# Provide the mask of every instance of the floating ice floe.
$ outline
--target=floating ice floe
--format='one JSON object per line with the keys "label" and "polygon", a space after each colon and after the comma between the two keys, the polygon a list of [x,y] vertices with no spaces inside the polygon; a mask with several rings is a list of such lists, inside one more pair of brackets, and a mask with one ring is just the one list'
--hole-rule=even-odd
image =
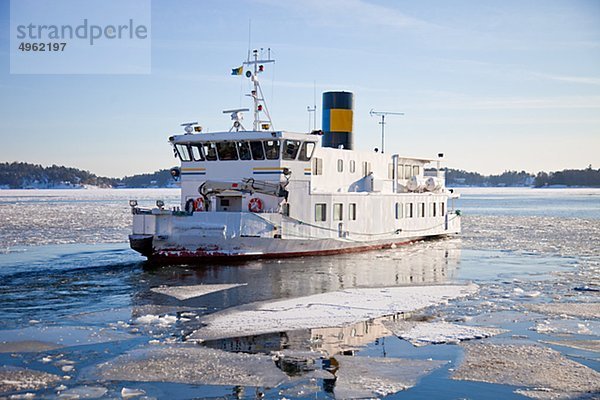
{"label": "floating ice floe", "polygon": [[95,399],[102,398],[106,395],[108,391],[105,387],[99,386],[91,386],[83,385],[85,386],[80,386],[69,389],[63,391],[58,395],[58,399]]}
{"label": "floating ice floe", "polygon": [[40,343],[56,348],[83,345],[102,343],[129,339],[133,337],[127,333],[117,332],[111,329],[80,326],[50,326],[37,325],[24,328],[24,329],[0,331],[0,340],[5,348],[24,346],[22,352],[30,351],[23,343],[30,343],[34,349],[41,347]]}
{"label": "floating ice floe", "polygon": [[206,326],[194,332],[189,338],[199,340],[213,340],[222,338],[246,336],[311,328],[342,326],[386,315],[413,311],[475,293],[478,288],[477,284],[461,285],[413,286],[401,287],[356,289],[351,289],[296,298],[256,304],[219,312],[206,316],[202,321]]}
{"label": "floating ice floe", "polygon": [[555,345],[569,347],[576,349],[596,352],[600,352],[600,340],[562,340],[558,341],[543,341],[542,343],[550,344]]}
{"label": "floating ice floe", "polygon": [[549,304],[529,304],[525,306],[532,311],[543,314],[564,315],[589,319],[600,319],[600,303],[551,303]]}
{"label": "floating ice floe", "polygon": [[138,324],[152,325],[156,325],[160,327],[167,327],[177,322],[177,316],[166,315],[162,316],[149,314],[137,318],[133,321]]}
{"label": "floating ice floe", "polygon": [[228,290],[237,287],[246,285],[248,284],[205,284],[201,285],[181,286],[162,286],[150,289],[153,292],[170,296],[182,301],[220,291]]}
{"label": "floating ice floe", "polygon": [[430,344],[452,343],[456,344],[462,341],[474,339],[481,339],[507,332],[507,330],[494,328],[461,325],[445,322],[424,322],[402,321],[385,321],[384,325],[397,336],[408,341],[415,346],[424,346]]}
{"label": "floating ice floe", "polygon": [[40,352],[54,350],[59,348],[63,346],[52,343],[34,340],[25,340],[23,341],[9,342],[11,341],[0,342],[0,353],[9,353],[32,352]]}
{"label": "floating ice floe", "polygon": [[583,321],[575,319],[561,319],[557,320],[545,320],[538,323],[531,329],[539,333],[546,334],[572,335],[576,334],[583,335],[600,335],[600,322],[590,321]]}
{"label": "floating ice floe", "polygon": [[334,373],[337,377],[334,390],[335,397],[343,399],[352,398],[370,398],[379,397],[405,390],[416,385],[419,378],[428,374],[448,361],[387,358],[355,357],[349,356],[334,356],[337,365]]}
{"label": "floating ice floe", "polygon": [[[486,382],[491,383],[527,387],[539,392],[552,393],[556,398],[577,394],[572,397],[580,397],[587,393],[592,393],[600,391],[600,373],[588,367],[564,357],[560,353],[549,348],[536,345],[521,345],[478,343],[463,344],[466,351],[464,360],[452,376],[452,379]],[[530,392],[530,398],[535,394]]]}
{"label": "floating ice floe", "polygon": [[122,388],[122,389],[120,393],[122,398],[130,398],[144,395],[146,393],[144,390],[140,389]]}
{"label": "floating ice floe", "polygon": [[278,369],[270,356],[239,353],[233,353],[197,346],[178,346],[155,346],[133,350],[110,361],[99,365],[89,374],[98,379],[118,381],[145,382],[169,382],[191,384],[257,386],[264,387],[275,387],[289,378]]}
{"label": "floating ice floe", "polygon": [[0,394],[14,391],[35,390],[47,387],[61,380],[62,378],[56,375],[40,371],[23,368],[11,367],[2,366],[4,367],[0,367]]}

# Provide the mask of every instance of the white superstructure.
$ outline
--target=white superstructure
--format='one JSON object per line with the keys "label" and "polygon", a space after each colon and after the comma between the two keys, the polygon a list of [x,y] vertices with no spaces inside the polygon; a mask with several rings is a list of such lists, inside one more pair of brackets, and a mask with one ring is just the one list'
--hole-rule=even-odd
{"label": "white superstructure", "polygon": [[336,148],[321,145],[323,132],[299,133],[272,130],[272,124],[258,82],[258,74],[263,70],[262,63],[273,60],[259,60],[255,51],[254,60],[243,63],[252,68],[246,74],[253,82],[254,117],[253,130],[245,131],[241,119],[242,110],[228,110],[234,122],[230,131],[203,133],[196,123],[184,124],[186,133],[169,138],[181,162],[181,167],[172,169],[173,175],[181,181],[181,210],[167,210],[159,203],[155,209],[141,209],[132,201],[133,231],[130,240],[132,248],[151,259],[188,261],[208,257],[276,257],[347,252],[389,247],[428,237],[460,233],[460,216],[449,207],[449,201],[455,197],[444,185],[444,175],[437,162],[437,168],[425,172],[425,166],[434,160],[351,149],[351,107],[337,109],[335,104],[351,95],[344,92],[326,92],[331,105],[323,119],[328,124],[323,142],[334,143]]}

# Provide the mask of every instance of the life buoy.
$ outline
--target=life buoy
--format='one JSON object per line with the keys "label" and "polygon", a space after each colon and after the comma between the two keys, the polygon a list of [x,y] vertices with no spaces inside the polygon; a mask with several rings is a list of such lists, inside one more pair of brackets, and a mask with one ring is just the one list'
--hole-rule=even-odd
{"label": "life buoy", "polygon": [[259,198],[254,197],[256,198],[251,198],[248,204],[248,208],[250,212],[257,213],[262,211],[263,209],[263,201]]}
{"label": "life buoy", "polygon": [[195,203],[194,199],[188,199],[186,202],[185,207],[185,211],[189,214],[193,213],[195,208],[194,202]]}
{"label": "life buoy", "polygon": [[200,211],[200,212],[205,210],[205,203],[203,198],[201,197],[200,197],[194,200],[194,211]]}

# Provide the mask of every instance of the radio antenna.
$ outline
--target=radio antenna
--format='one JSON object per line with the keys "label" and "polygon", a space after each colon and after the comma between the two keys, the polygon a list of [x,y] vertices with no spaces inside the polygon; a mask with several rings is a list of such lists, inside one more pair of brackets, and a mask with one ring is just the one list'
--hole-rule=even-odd
{"label": "radio antenna", "polygon": [[381,121],[379,123],[381,126],[381,151],[382,155],[384,153],[385,135],[384,136],[385,130],[385,123],[386,125],[385,119],[386,115],[404,115],[404,113],[402,112],[392,112],[380,111],[376,111],[372,108],[369,113],[372,117],[375,116],[381,117]]}

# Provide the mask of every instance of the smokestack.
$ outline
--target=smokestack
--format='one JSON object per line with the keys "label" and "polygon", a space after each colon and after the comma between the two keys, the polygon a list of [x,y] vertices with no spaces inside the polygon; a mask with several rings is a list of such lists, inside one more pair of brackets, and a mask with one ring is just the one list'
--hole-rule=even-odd
{"label": "smokestack", "polygon": [[322,143],[323,147],[337,148],[342,147],[349,150],[353,149],[353,93],[341,91],[323,92],[323,102],[322,129],[324,133],[322,139]]}

